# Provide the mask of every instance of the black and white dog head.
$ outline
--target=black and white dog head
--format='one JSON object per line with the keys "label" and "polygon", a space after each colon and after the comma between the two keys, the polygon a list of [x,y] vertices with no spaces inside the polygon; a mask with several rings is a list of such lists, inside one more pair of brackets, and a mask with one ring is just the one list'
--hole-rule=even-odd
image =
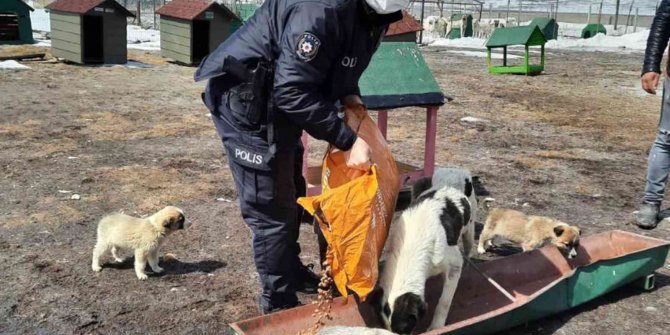
{"label": "black and white dog head", "polygon": [[385,327],[398,334],[410,334],[415,328],[420,320],[425,316],[428,307],[426,302],[417,294],[409,292],[403,294],[397,297],[393,303],[393,309],[384,294],[384,289],[378,286],[370,295],[368,301],[376,310],[381,311],[381,320]]}
{"label": "black and white dog head", "polygon": [[394,333],[403,334],[408,334],[412,332],[418,323],[424,316],[427,310],[427,305],[423,298],[416,294],[409,292],[396,298],[392,312],[390,316],[390,323],[391,329]]}

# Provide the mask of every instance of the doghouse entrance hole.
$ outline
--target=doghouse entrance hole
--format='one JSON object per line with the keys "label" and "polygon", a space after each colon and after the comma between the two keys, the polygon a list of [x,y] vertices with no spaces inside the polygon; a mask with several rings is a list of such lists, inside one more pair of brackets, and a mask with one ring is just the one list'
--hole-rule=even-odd
{"label": "doghouse entrance hole", "polygon": [[209,54],[210,21],[202,20],[193,21],[193,63],[199,64],[201,60]]}
{"label": "doghouse entrance hole", "polygon": [[83,41],[83,57],[84,63],[104,63],[103,44],[103,16],[83,16],[83,27],[82,31],[84,36]]}
{"label": "doghouse entrance hole", "polygon": [[0,41],[12,41],[20,39],[19,34],[18,14],[12,13],[0,12]]}

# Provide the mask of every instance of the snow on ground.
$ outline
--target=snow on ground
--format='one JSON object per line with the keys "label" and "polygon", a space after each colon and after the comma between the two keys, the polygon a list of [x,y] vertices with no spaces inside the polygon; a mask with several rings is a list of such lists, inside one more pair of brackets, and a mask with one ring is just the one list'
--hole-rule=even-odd
{"label": "snow on ground", "polygon": [[[487,54],[486,52],[478,51],[455,50],[448,50],[445,52],[451,53],[474,57],[480,57],[484,58],[488,55]],[[499,53],[492,53],[491,58],[494,59],[503,59],[503,54]],[[507,58],[510,59],[514,59],[521,58],[523,57],[515,55],[509,54],[508,54]]]}
{"label": "snow on ground", "polygon": [[49,13],[47,13],[45,9],[36,9],[30,13],[31,23],[33,31],[50,32],[50,22]]}
{"label": "snow on ground", "polygon": [[147,50],[160,50],[160,33],[158,30],[148,29],[144,29],[138,26],[132,25],[128,25],[127,36],[128,44],[128,48],[132,49]]}
{"label": "snow on ground", "polygon": [[[559,23],[560,27],[565,27],[566,34],[559,36],[559,39],[550,41],[546,44],[546,49],[562,49],[592,51],[617,52],[626,51],[645,51],[647,40],[649,29],[639,30],[635,33],[629,32],[629,33],[616,36],[599,34],[592,38],[588,39],[582,39],[578,37],[584,25],[575,25]],[[486,39],[480,38],[465,38],[452,40],[444,38],[433,38],[428,34],[424,39],[425,43],[431,46],[435,46],[453,48],[462,48],[485,49]],[[578,29],[573,26],[579,26],[579,33],[574,32]]]}
{"label": "snow on ground", "polygon": [[30,67],[21,64],[14,60],[9,60],[5,61],[0,61],[0,70],[23,70],[30,69]]}

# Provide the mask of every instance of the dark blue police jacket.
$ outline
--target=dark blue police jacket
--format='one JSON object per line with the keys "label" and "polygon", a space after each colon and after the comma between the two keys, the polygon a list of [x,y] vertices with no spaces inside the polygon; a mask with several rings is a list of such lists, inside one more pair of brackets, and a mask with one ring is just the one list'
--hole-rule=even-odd
{"label": "dark blue police jacket", "polygon": [[337,115],[336,100],[350,94],[359,94],[358,82],[378,46],[390,23],[400,20],[402,16],[401,12],[385,15],[376,14],[363,0],[267,0],[246,23],[206,58],[201,63],[195,74],[196,81],[219,77],[208,84],[209,91],[213,82],[226,82],[226,74],[223,69],[224,59],[231,56],[253,69],[260,59],[274,63],[275,69],[272,99],[276,111],[317,139],[325,140],[343,150],[349,150],[357,136]]}

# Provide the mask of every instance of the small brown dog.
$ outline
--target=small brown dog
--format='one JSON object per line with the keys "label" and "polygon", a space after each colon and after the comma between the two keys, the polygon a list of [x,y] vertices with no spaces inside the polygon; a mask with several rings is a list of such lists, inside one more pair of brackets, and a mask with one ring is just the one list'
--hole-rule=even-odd
{"label": "small brown dog", "polygon": [[521,212],[515,210],[495,208],[491,211],[487,219],[479,239],[478,253],[485,253],[487,248],[492,246],[491,242],[494,236],[499,236],[508,240],[521,246],[524,252],[536,249],[550,243],[556,246],[561,252],[565,256],[570,259],[577,256],[576,250],[579,246],[579,239],[581,232],[579,228],[551,218],[539,216],[528,216]]}
{"label": "small brown dog", "polygon": [[104,217],[100,222],[97,229],[97,242],[93,251],[92,266],[93,271],[97,272],[101,271],[100,257],[110,250],[116,262],[122,263],[124,260],[118,256],[118,252],[123,249],[134,250],[135,262],[135,271],[138,279],[144,280],[148,278],[145,271],[147,260],[154,273],[160,273],[164,270],[158,266],[159,254],[159,248],[169,234],[177,230],[185,228],[185,218],[182,210],[173,206],[169,206],[144,219],[117,213]]}

